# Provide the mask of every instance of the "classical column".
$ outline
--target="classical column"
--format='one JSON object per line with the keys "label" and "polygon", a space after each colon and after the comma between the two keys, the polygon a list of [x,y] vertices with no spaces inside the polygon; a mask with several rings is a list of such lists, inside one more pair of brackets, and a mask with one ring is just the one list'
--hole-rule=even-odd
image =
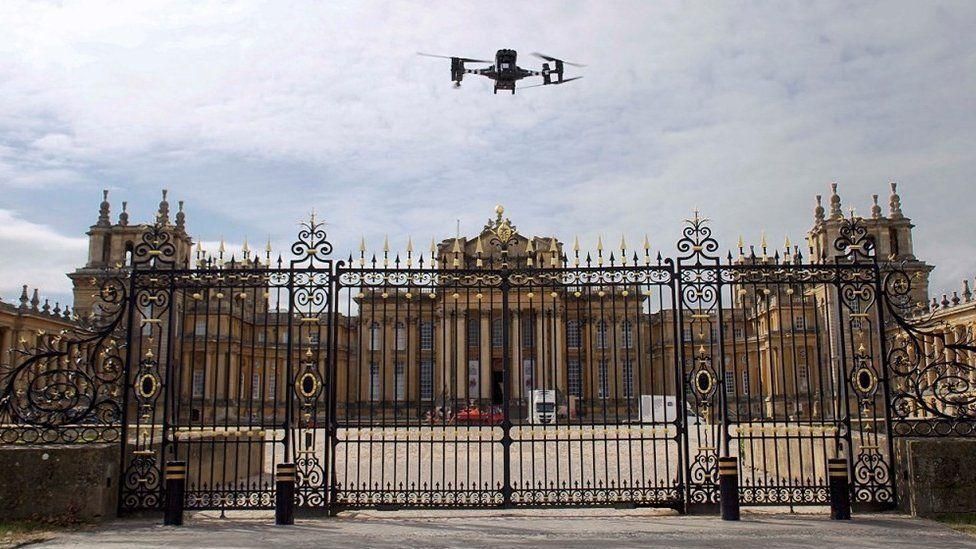
{"label": "classical column", "polygon": [[520,337],[521,332],[520,321],[521,311],[517,310],[513,310],[509,332],[509,342],[511,366],[509,373],[511,382],[512,394],[509,396],[513,399],[521,397],[524,380],[524,375],[522,372],[522,349]]}
{"label": "classical column", "polygon": [[535,353],[534,370],[532,376],[536,388],[543,389],[552,389],[553,382],[551,374],[551,369],[543,359],[551,352],[547,345],[545,326],[547,325],[545,312],[541,309],[536,309],[534,329],[535,333]]}
{"label": "classical column", "polygon": [[563,312],[561,306],[554,304],[553,309],[552,322],[554,323],[553,336],[553,349],[552,353],[553,367],[555,371],[555,388],[559,389],[568,394],[568,385],[567,374],[568,366],[566,362],[564,353],[565,337],[565,320],[562,315]]}
{"label": "classical column", "polygon": [[468,381],[467,347],[466,336],[466,321],[468,312],[459,312],[456,319],[455,326],[456,333],[455,337],[456,377],[455,393],[458,397],[463,399],[467,393],[466,388]]}
{"label": "classical column", "polygon": [[482,311],[480,319],[479,357],[480,365],[480,398],[485,399],[490,399],[491,395],[491,350],[492,346],[491,329],[491,315]]}
{"label": "classical column", "polygon": [[12,364],[12,351],[14,347],[13,331],[9,327],[3,329],[2,340],[0,351],[0,365],[8,366]]}

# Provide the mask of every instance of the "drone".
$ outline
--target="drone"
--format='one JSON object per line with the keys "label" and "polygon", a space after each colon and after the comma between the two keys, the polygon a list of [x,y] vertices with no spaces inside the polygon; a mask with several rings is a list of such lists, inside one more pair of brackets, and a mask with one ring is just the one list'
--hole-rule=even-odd
{"label": "drone", "polygon": [[[516,64],[517,51],[509,49],[502,49],[497,51],[494,62],[487,60],[437,55],[418,52],[418,55],[447,59],[451,59],[451,77],[455,88],[460,88],[464,74],[473,74],[488,77],[494,81],[494,93],[498,94],[498,90],[509,90],[515,95],[516,82],[527,77],[540,76],[544,79],[542,83],[523,87],[523,89],[542,86],[564,84],[583,77],[564,78],[564,66],[584,67],[585,65],[569,62],[536,52],[531,54],[544,60],[541,71],[523,69]],[[473,69],[465,67],[465,63],[490,63],[489,67]],[[550,63],[554,63],[554,68],[550,67]]]}

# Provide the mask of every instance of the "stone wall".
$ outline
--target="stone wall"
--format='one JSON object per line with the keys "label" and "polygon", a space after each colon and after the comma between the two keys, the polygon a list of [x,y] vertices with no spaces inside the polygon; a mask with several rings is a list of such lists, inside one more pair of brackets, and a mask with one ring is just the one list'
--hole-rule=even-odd
{"label": "stone wall", "polygon": [[99,520],[116,516],[119,472],[119,446],[115,444],[26,446],[22,445],[0,445],[0,469],[2,476],[0,483],[0,520],[37,519],[65,521],[84,521]]}
{"label": "stone wall", "polygon": [[899,505],[902,510],[915,516],[934,517],[947,514],[976,512],[976,439],[950,438],[903,438],[896,440],[895,447],[898,479]]}

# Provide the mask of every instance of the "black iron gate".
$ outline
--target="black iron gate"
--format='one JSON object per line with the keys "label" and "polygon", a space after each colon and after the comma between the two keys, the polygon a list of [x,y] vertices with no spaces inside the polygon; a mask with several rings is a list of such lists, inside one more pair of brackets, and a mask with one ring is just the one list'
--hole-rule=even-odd
{"label": "black iron gate", "polygon": [[186,507],[198,509],[272,508],[276,464],[296,464],[296,505],[328,513],[358,507],[656,506],[703,512],[718,504],[718,458],[737,456],[742,504],[824,504],[827,500],[826,460],[847,457],[853,502],[869,506],[891,506],[896,498],[892,437],[910,434],[970,434],[973,417],[968,395],[974,373],[961,359],[976,351],[968,340],[928,329],[904,307],[912,281],[894,266],[878,264],[867,228],[859,219],[846,220],[830,250],[742,249],[721,258],[705,219],[689,219],[673,262],[643,246],[580,254],[552,238],[524,238],[500,215],[474,239],[451,239],[418,254],[409,245],[405,253],[334,261],[322,224],[310,219],[291,248],[293,260],[269,257],[177,257],[168,225],[148,227],[123,276],[105,274],[96,316],[76,331],[46,338],[0,379],[0,441],[7,444],[117,442],[122,456],[120,511],[159,509],[165,499],[161,464],[172,459],[187,463]]}

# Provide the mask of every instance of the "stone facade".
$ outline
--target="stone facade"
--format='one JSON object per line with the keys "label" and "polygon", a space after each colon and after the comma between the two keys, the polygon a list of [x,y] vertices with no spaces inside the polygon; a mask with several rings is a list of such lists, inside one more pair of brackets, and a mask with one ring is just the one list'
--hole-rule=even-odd
{"label": "stone facade", "polygon": [[[599,318],[591,314],[596,295],[549,297],[527,289],[510,294],[510,348],[514,373],[513,398],[527,398],[527,389],[544,380],[571,400],[624,408],[633,415],[639,393],[675,394],[679,356],[694,357],[702,339],[715,338],[685,321],[686,348],[677,349],[680,334],[672,330],[676,307],[666,295],[614,295],[610,307],[603,306]],[[432,402],[444,396],[487,403],[498,402],[502,354],[500,330],[500,296],[488,292],[474,304],[459,304],[447,294],[435,296],[421,314],[407,316],[396,312],[405,295],[382,296],[368,292],[348,297],[349,307],[324,320],[320,332],[337,323],[337,387],[340,409],[395,407],[397,402]],[[709,318],[713,331],[723,330],[728,344],[720,357],[736,372],[722,381],[724,390],[749,406],[757,416],[804,417],[825,414],[818,388],[835,364],[813,359],[821,347],[837,344],[816,339],[835,298],[800,287],[762,296],[757,288],[742,287],[732,297],[734,305],[721,319]],[[183,298],[176,306],[186,340],[180,347],[181,361],[194,371],[178,381],[195,419],[222,413],[212,402],[250,395],[261,414],[272,414],[273,402],[284,402],[285,384],[276,382],[282,376],[289,340],[305,337],[265,296],[230,312]],[[146,225],[129,223],[126,203],[113,223],[106,191],[96,221],[90,228],[88,262],[69,275],[74,285],[75,315],[97,314],[93,296],[103,277],[114,276],[128,263]],[[928,304],[928,276],[933,267],[918,259],[913,249],[911,220],[902,213],[901,199],[892,183],[886,214],[875,198],[865,223],[875,241],[879,257],[899,262],[914,278],[917,302]],[[758,246],[740,245],[738,262],[822,261],[837,253],[830,246],[839,233],[844,215],[835,184],[826,207],[818,196],[805,251],[789,243],[776,251],[763,240]],[[270,250],[263,259],[245,247],[243,258],[225,259],[223,247],[209,255],[189,238],[181,201],[172,220],[165,190],[154,220],[169,226],[177,267],[260,268],[271,263]],[[500,214],[478,234],[445,239],[432,245],[428,262],[445,272],[459,268],[474,269],[501,261],[486,245]],[[67,312],[47,313],[34,302],[25,310],[23,296],[17,323],[4,320],[8,307],[0,306],[3,358],[20,335],[71,327]],[[525,236],[517,234],[509,252],[513,267],[548,267],[575,256],[557,236]],[[960,298],[944,299],[935,312],[963,332],[972,328],[975,306],[967,287]],[[221,337],[251,343],[231,351]],[[434,353],[450,340],[451,353]],[[293,348],[295,364],[302,359]],[[786,396],[773,402],[769,395]]]}

